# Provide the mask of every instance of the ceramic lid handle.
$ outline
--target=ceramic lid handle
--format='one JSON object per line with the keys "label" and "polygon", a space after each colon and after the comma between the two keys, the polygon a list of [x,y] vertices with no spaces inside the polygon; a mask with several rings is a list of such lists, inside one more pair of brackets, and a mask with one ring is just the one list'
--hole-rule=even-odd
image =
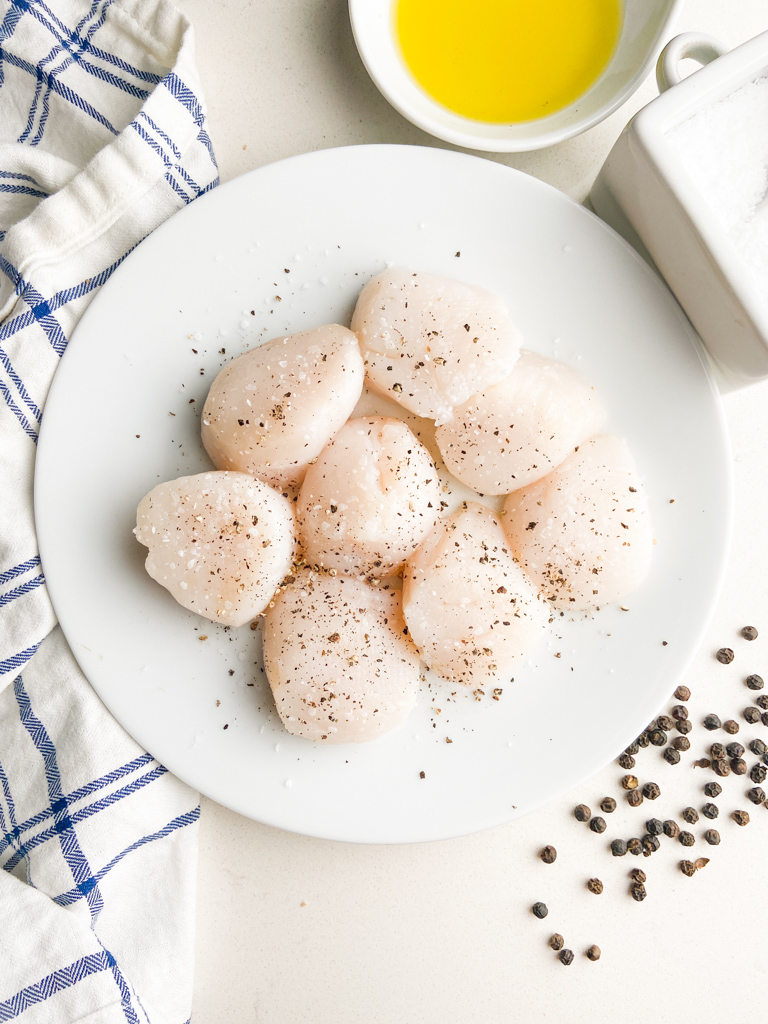
{"label": "ceramic lid handle", "polygon": [[656,75],[659,91],[663,92],[680,82],[683,77],[680,73],[679,64],[683,59],[690,58],[703,65],[711,62],[728,51],[716,38],[702,33],[686,32],[676,36],[668,42],[662,51],[657,62]]}

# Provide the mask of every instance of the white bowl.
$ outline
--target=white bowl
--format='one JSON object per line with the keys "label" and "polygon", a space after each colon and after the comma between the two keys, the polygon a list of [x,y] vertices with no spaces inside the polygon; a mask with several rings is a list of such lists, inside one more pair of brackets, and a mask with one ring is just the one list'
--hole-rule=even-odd
{"label": "white bowl", "polygon": [[[768,31],[726,53],[715,39],[690,32],[672,39],[659,59],[657,77],[662,94],[641,110],[628,124],[611,151],[593,187],[590,198],[597,213],[653,261],[682,306],[723,375],[723,383],[733,388],[768,376],[768,303],[746,267],[743,257],[686,169],[679,147],[672,144],[668,133],[696,114],[707,109],[750,82],[768,74]],[[681,81],[678,64],[686,56],[706,65]],[[716,155],[718,142],[712,139],[712,151]],[[766,127],[755,125],[756,133]]]}
{"label": "white bowl", "polygon": [[357,47],[366,69],[381,92],[404,117],[435,137],[462,147],[489,152],[509,152],[539,149],[575,136],[610,115],[636,90],[655,61],[672,24],[683,0],[624,0],[622,28],[616,49],[607,67],[589,91],[555,114],[531,121],[505,124],[496,124],[472,120],[454,113],[436,102],[421,88],[405,65],[396,37],[394,25],[395,0],[349,0],[350,19]]}

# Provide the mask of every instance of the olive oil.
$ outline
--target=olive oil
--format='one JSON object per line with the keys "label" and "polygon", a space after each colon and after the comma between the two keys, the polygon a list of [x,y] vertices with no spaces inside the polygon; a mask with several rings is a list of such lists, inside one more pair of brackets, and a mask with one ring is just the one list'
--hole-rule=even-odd
{"label": "olive oil", "polygon": [[405,62],[421,87],[441,105],[470,119],[495,123],[530,121],[557,112],[585,93],[607,66],[618,39],[622,21],[621,0],[394,0],[395,30]]}

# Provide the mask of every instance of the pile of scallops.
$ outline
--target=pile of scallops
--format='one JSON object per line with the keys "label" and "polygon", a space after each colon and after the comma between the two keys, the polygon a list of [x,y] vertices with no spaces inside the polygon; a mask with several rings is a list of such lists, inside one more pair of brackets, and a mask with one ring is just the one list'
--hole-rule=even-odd
{"label": "pile of scallops", "polygon": [[[474,285],[397,268],[370,279],[359,296],[349,329],[335,324],[273,339],[231,360],[212,383],[202,414],[202,442],[217,470],[157,485],[139,504],[135,537],[148,548],[146,571],[185,608],[232,628],[262,619],[264,665],[280,718],[288,732],[328,744],[375,739],[402,721],[416,703],[422,663],[449,682],[482,689],[510,679],[514,663],[530,654],[558,610],[586,610],[622,598],[640,585],[649,567],[652,539],[646,501],[626,442],[600,433],[606,414],[592,386],[570,366],[521,349],[521,337],[500,298]],[[425,420],[444,464],[440,469],[418,434],[398,416],[354,416],[364,386]],[[446,471],[483,497],[447,512]],[[486,504],[488,496],[507,496],[496,512]]]}

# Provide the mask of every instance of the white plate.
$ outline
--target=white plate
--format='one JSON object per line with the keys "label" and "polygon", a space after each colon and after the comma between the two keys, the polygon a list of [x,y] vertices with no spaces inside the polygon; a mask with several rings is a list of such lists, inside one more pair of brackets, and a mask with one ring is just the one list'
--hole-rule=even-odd
{"label": "white plate", "polygon": [[[315,836],[366,842],[404,842],[451,837],[511,820],[573,787],[617,755],[661,708],[697,648],[718,592],[725,564],[731,501],[730,457],[720,403],[690,327],[666,289],[623,241],[594,216],[546,184],[498,164],[452,152],[414,147],[364,146],[311,153],[257,170],[213,191],[158,228],[118,269],[87,310],[61,363],[46,407],[37,465],[36,514],[43,565],[61,625],[83,670],[114,715],[136,739],[180,777],[225,805],[263,822]],[[347,322],[360,285],[390,262],[478,283],[505,296],[531,348],[574,364],[595,384],[609,410],[611,430],[627,437],[647,486],[658,543],[648,584],[625,603],[573,621],[561,617],[497,702],[431,678],[412,717],[374,744],[321,747],[282,732],[260,669],[258,631],[225,629],[185,612],[143,572],[143,550],[132,536],[136,503],[157,482],[210,467],[199,443],[197,412],[220,365],[258,340],[330,321]]]}

